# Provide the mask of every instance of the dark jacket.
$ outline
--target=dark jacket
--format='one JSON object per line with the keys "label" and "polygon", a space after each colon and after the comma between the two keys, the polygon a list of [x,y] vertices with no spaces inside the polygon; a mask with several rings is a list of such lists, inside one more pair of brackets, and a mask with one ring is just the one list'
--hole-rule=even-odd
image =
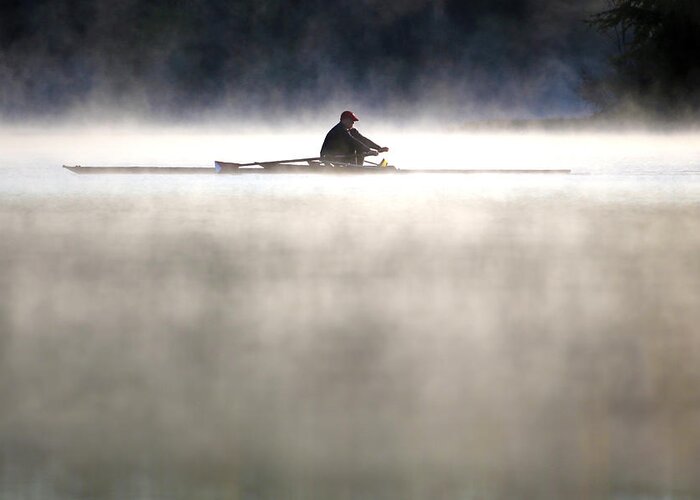
{"label": "dark jacket", "polygon": [[370,151],[370,149],[381,149],[381,147],[362,135],[355,129],[346,129],[342,123],[339,123],[331,129],[326,136],[321,149],[321,157],[337,157],[343,162],[343,157],[347,157],[346,161],[350,161],[357,155],[362,155]]}

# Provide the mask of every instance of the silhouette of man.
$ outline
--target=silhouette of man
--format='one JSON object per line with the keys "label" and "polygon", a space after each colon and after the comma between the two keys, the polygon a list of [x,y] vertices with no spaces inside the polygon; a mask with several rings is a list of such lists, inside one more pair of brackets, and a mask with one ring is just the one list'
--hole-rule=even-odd
{"label": "silhouette of man", "polygon": [[321,149],[321,157],[330,161],[335,161],[360,165],[364,164],[364,157],[377,155],[380,152],[387,152],[389,148],[380,146],[369,139],[361,135],[354,127],[354,122],[359,121],[356,115],[351,111],[344,111],[340,117],[340,122],[331,129],[326,136]]}

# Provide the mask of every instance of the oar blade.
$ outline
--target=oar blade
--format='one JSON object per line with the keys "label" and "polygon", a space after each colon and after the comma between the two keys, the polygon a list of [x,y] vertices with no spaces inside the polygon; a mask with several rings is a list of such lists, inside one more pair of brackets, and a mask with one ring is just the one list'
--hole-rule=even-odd
{"label": "oar blade", "polygon": [[240,167],[239,163],[226,162],[220,161],[215,161],[215,169],[216,173],[224,173],[234,171]]}

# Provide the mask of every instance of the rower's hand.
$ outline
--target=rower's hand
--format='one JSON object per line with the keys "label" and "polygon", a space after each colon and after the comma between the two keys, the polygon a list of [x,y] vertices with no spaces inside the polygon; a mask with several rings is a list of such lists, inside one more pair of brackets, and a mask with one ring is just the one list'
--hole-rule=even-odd
{"label": "rower's hand", "polygon": [[378,151],[374,150],[375,149],[370,149],[366,154],[366,156],[377,156],[379,154]]}
{"label": "rower's hand", "polygon": [[382,153],[390,151],[388,147],[383,147],[379,149],[378,152]]}

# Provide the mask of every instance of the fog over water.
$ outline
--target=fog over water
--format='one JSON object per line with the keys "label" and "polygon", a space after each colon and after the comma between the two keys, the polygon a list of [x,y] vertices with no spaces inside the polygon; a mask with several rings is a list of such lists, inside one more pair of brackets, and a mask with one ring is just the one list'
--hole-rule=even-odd
{"label": "fog over water", "polygon": [[96,114],[111,120],[125,112],[128,116],[192,119],[202,113],[249,119],[251,114],[317,113],[324,107],[367,106],[388,117],[441,113],[450,117],[547,116],[591,111],[578,94],[582,72],[600,72],[609,52],[608,41],[581,22],[606,6],[605,0],[518,0],[473,0],[467,3],[457,0],[382,0],[290,3],[276,0],[195,0],[187,2],[122,0],[54,0],[50,2],[11,2],[0,5],[0,113],[6,119],[64,117],[66,113],[94,119]]}
{"label": "fog over water", "polygon": [[61,164],[211,166],[214,160],[245,161],[316,155],[327,126],[306,133],[195,131],[185,128],[1,129],[0,142],[0,499],[173,499],[676,498],[700,498],[700,401],[696,392],[700,384],[700,137],[697,132],[658,133],[426,132],[367,126],[360,131],[392,149],[386,159],[401,168],[569,168],[573,175],[251,176],[79,176],[60,168]]}

